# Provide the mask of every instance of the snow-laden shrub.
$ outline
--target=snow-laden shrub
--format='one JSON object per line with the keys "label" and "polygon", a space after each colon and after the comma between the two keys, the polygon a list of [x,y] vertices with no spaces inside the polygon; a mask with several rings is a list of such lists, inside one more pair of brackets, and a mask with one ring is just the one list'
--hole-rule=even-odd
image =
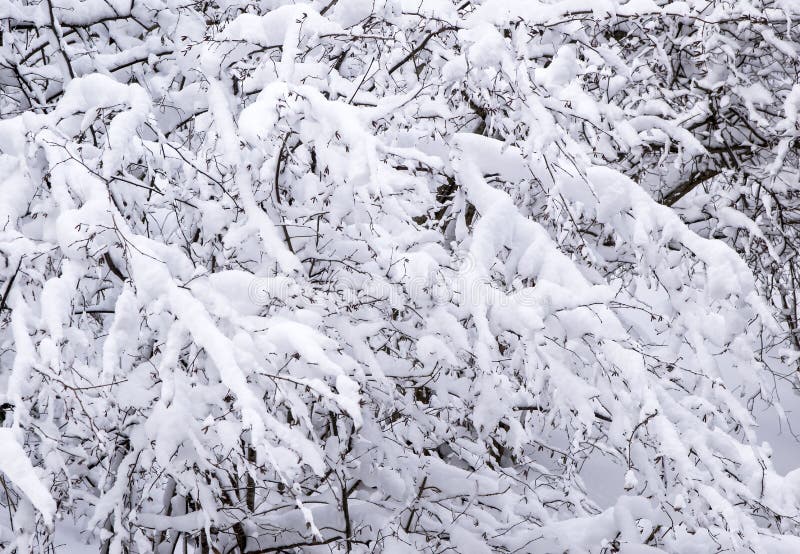
{"label": "snow-laden shrub", "polygon": [[799,552],[800,484],[776,472],[752,412],[772,395],[773,362],[793,362],[797,345],[793,206],[797,185],[797,48],[799,8],[793,1],[741,1],[328,0],[306,4],[272,0],[243,3],[142,0],[11,0],[0,3],[0,389],[2,393],[0,542],[7,552],[47,551],[76,532],[102,552],[450,552],[581,553]]}

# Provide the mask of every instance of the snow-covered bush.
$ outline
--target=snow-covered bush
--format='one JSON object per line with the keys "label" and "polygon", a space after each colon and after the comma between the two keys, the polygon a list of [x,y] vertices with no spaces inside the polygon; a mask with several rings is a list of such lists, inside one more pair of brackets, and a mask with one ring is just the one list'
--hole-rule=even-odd
{"label": "snow-covered bush", "polygon": [[0,429],[0,541],[5,553],[73,549],[82,541],[104,553],[242,552],[677,553],[800,551],[800,479],[777,472],[753,412],[772,398],[776,371],[791,371],[800,347],[797,325],[798,178],[800,5],[790,0],[664,2],[648,0],[326,0],[309,3],[146,0],[0,0],[0,394],[4,428]]}

